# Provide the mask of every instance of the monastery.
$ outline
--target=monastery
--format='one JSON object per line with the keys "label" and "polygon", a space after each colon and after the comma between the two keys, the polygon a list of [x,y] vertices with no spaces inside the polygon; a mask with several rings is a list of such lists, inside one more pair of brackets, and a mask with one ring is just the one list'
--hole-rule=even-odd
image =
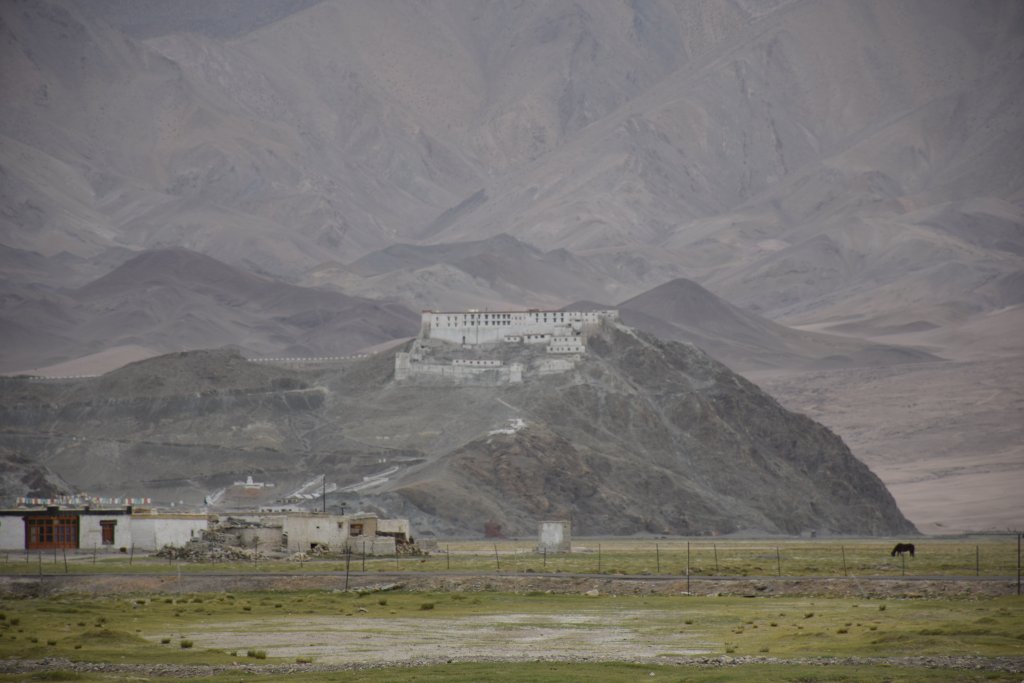
{"label": "monastery", "polygon": [[521,383],[525,374],[542,375],[569,371],[586,351],[586,337],[606,322],[618,322],[618,310],[586,311],[563,311],[532,309],[525,311],[483,311],[441,312],[430,310],[423,311],[420,332],[409,351],[396,354],[395,367],[395,381],[404,381],[419,375],[443,378],[460,383]]}

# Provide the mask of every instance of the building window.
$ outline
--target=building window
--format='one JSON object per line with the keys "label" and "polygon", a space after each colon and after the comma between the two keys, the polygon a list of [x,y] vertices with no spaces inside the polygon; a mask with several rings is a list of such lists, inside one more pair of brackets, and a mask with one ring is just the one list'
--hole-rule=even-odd
{"label": "building window", "polygon": [[354,523],[350,525],[350,536],[361,536],[363,533],[363,523]]}
{"label": "building window", "polygon": [[115,532],[116,520],[100,520],[101,536],[101,541],[102,545],[115,545]]}
{"label": "building window", "polygon": [[78,548],[78,516],[65,516],[63,517],[31,517],[25,519],[26,549]]}

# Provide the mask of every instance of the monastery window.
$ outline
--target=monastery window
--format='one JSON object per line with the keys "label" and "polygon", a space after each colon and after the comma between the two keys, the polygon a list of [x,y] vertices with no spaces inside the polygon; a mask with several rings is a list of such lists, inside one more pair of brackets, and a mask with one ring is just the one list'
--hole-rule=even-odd
{"label": "monastery window", "polygon": [[354,523],[350,525],[350,536],[361,536],[363,533],[363,523]]}
{"label": "monastery window", "polygon": [[101,545],[115,545],[115,528],[117,523],[116,520],[100,520],[101,536]]}

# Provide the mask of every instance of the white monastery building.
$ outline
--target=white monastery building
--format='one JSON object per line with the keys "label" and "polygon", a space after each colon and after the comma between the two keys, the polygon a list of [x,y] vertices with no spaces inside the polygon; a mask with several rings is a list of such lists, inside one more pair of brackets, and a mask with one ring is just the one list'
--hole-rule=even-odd
{"label": "white monastery building", "polygon": [[[426,310],[422,312],[421,337],[447,341],[458,344],[469,345],[516,342],[551,344],[553,340],[577,337],[583,333],[588,325],[598,324],[604,320],[618,321],[618,310],[588,311],[563,311],[532,309],[525,311],[489,311],[441,312]],[[583,351],[579,348],[573,352]]]}
{"label": "white monastery building", "polygon": [[[521,383],[527,373],[538,376],[569,371],[586,351],[586,336],[606,322],[618,322],[618,310],[584,311],[563,311],[532,309],[525,311],[482,311],[472,310],[456,312],[422,311],[421,331],[408,352],[397,352],[395,359],[395,381],[404,381],[414,376],[441,378],[461,383]],[[438,342],[459,347],[466,357],[446,358],[434,357]],[[528,369],[522,356],[509,356],[510,347],[528,347],[533,351],[540,351],[541,358],[534,357]],[[480,353],[503,357],[480,358]]]}

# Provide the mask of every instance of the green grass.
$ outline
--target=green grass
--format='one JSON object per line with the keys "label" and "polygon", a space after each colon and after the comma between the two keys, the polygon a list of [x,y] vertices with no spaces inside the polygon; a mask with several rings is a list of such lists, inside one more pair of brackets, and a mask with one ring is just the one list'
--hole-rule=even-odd
{"label": "green grass", "polygon": [[[454,663],[446,665],[410,668],[401,667],[343,672],[296,674],[285,676],[261,676],[256,680],[268,682],[285,680],[294,683],[325,681],[339,683],[483,683],[494,681],[509,683],[555,683],[574,682],[599,683],[635,683],[639,681],[665,681],[693,683],[729,683],[748,680],[769,683],[819,683],[831,682],[854,683],[945,683],[951,681],[966,683],[989,681],[1018,681],[1020,676],[996,675],[986,672],[879,666],[838,666],[750,665],[709,669],[691,667],[649,666],[627,664],[551,663]],[[0,675],[0,681],[110,681],[109,675],[54,672],[33,675]],[[188,679],[196,683],[233,683],[239,680],[239,673]]]}
{"label": "green grass", "polygon": [[[112,597],[6,598],[0,604],[8,619],[0,623],[0,658],[40,658],[54,655],[89,661],[230,663],[238,659],[223,651],[204,648],[204,635],[213,627],[242,629],[251,640],[240,650],[266,650],[268,660],[274,660],[275,635],[286,618],[293,625],[311,616],[337,618],[352,615],[386,624],[388,619],[421,620],[425,633],[459,620],[489,615],[521,615],[508,628],[551,624],[552,615],[574,614],[595,617],[589,623],[622,627],[649,639],[679,643],[681,650],[700,642],[709,654],[759,655],[768,652],[774,657],[953,655],[997,656],[1019,654],[1024,648],[1024,621],[1020,599],[1013,597],[972,600],[886,600],[805,598],[789,597],[750,599],[736,597],[524,595],[483,591],[468,598],[462,594],[391,592],[384,606],[372,595],[360,596],[349,593],[300,592],[294,593],[250,593],[233,600],[217,594],[176,598],[172,604],[152,599],[141,605],[134,598]],[[200,604],[202,609],[181,611],[182,604]],[[288,607],[278,609],[275,598]],[[585,624],[565,628],[588,628]]]}
{"label": "green grass", "polygon": [[[542,555],[535,552],[535,542],[510,540],[440,543],[436,551],[425,557],[399,558],[363,558],[356,553],[350,564],[351,571],[389,572],[468,571],[522,573],[587,573],[644,575],[665,574],[704,576],[770,576],[778,574],[799,576],[876,576],[927,575],[1005,576],[1016,574],[1016,541],[1013,537],[983,536],[951,539],[914,539],[918,551],[916,558],[892,558],[889,553],[896,539],[689,539],[636,540],[632,539],[576,539],[572,553]],[[256,573],[344,571],[344,559],[339,556],[299,563],[282,561],[240,562],[198,564],[170,562],[136,553],[129,566],[129,558],[121,554],[98,555],[94,564],[92,552],[85,550],[67,555],[69,573],[125,572],[132,573],[252,572]],[[0,573],[26,575],[65,573],[63,553],[29,554],[11,552],[0,554]]]}

